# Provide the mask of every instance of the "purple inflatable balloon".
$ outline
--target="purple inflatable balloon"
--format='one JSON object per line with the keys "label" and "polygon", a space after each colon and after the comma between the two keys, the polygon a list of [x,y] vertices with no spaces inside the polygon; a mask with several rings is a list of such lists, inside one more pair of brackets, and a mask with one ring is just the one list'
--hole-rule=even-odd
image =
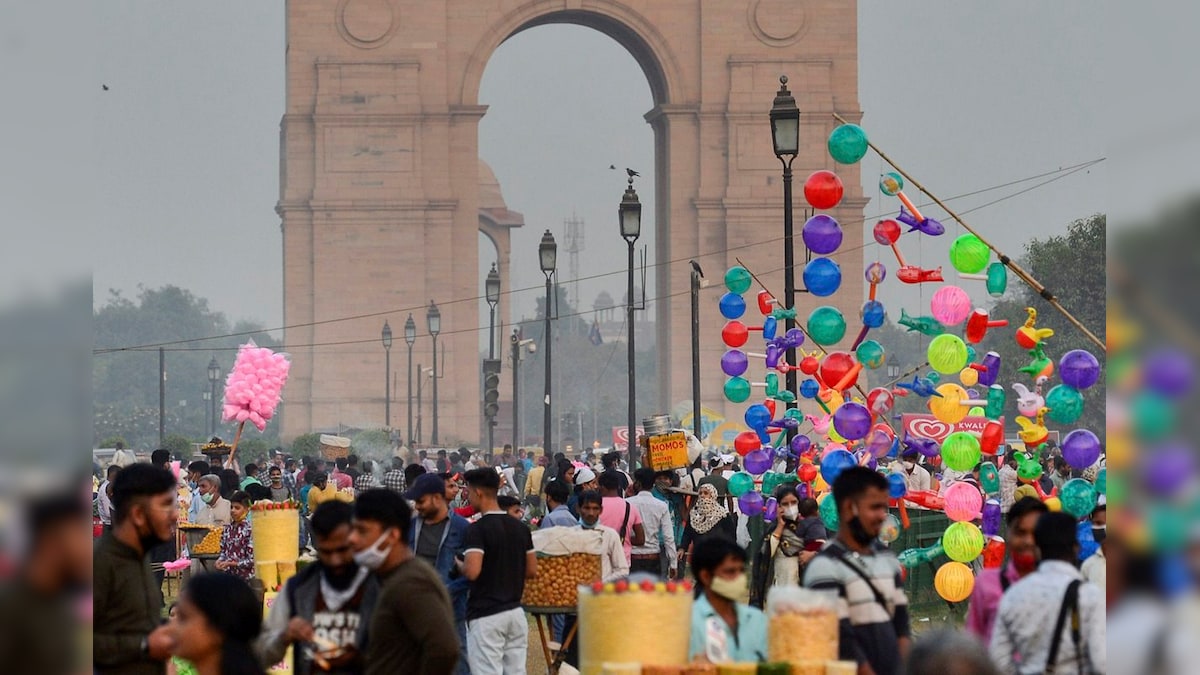
{"label": "purple inflatable balloon", "polygon": [[1002,516],[1001,511],[1001,505],[999,501],[993,498],[986,501],[982,510],[982,531],[985,536],[996,536],[999,534]]}
{"label": "purple inflatable balloon", "polygon": [[736,377],[745,373],[748,367],[748,358],[744,352],[736,349],[732,349],[725,352],[721,359],[721,366],[724,373],[730,377]]}
{"label": "purple inflatable balloon", "polygon": [[1185,353],[1172,349],[1166,348],[1149,355],[1145,360],[1143,371],[1143,380],[1148,388],[1163,396],[1177,398],[1191,392],[1195,377],[1194,362]]}
{"label": "purple inflatable balloon", "polygon": [[796,492],[798,499],[802,500],[808,498],[810,495],[810,486],[806,483],[799,483],[796,487]]}
{"label": "purple inflatable balloon", "polygon": [[1064,438],[1061,445],[1063,459],[1072,467],[1082,470],[1092,466],[1100,456],[1102,450],[1100,441],[1094,433],[1086,429],[1077,429],[1068,433]]}
{"label": "purple inflatable balloon", "polygon": [[790,443],[792,453],[797,457],[808,451],[812,445],[812,441],[807,435],[799,434],[792,439]]}
{"label": "purple inflatable balloon", "polygon": [[764,500],[762,494],[756,491],[751,491],[745,493],[738,498],[738,506],[741,512],[750,517],[756,516],[762,513],[764,506]]}
{"label": "purple inflatable balloon", "polygon": [[835,252],[842,242],[843,236],[842,228],[834,218],[824,214],[818,214],[807,220],[802,229],[802,238],[808,248],[819,255],[826,255]]}
{"label": "purple inflatable balloon", "polygon": [[759,449],[751,452],[746,455],[743,460],[744,467],[747,472],[756,476],[763,474],[771,468],[773,461],[770,452],[764,449]]}
{"label": "purple inflatable balloon", "polygon": [[1068,352],[1061,357],[1059,364],[1059,374],[1063,383],[1080,390],[1086,389],[1092,386],[1098,381],[1100,374],[1100,365],[1096,357],[1089,352],[1081,349],[1076,349]]}
{"label": "purple inflatable balloon", "polygon": [[763,512],[763,518],[769,521],[773,521],[776,519],[778,506],[777,500],[773,497],[769,497],[766,501]]}
{"label": "purple inflatable balloon", "polygon": [[1181,488],[1191,483],[1196,475],[1196,462],[1187,446],[1177,445],[1170,445],[1161,448],[1144,457],[1146,461],[1143,480],[1147,488],[1160,497],[1171,497]]}
{"label": "purple inflatable balloon", "polygon": [[854,402],[846,402],[835,410],[833,414],[833,426],[837,433],[844,438],[851,441],[859,440],[867,436],[871,428],[872,416],[870,412],[864,405]]}
{"label": "purple inflatable balloon", "polygon": [[867,451],[875,458],[880,459],[888,455],[891,450],[893,443],[893,439],[888,436],[884,431],[877,429],[870,433],[869,439],[866,442]]}
{"label": "purple inflatable balloon", "polygon": [[785,333],[784,338],[784,347],[798,347],[804,344],[805,338],[803,331],[798,328],[792,328]]}

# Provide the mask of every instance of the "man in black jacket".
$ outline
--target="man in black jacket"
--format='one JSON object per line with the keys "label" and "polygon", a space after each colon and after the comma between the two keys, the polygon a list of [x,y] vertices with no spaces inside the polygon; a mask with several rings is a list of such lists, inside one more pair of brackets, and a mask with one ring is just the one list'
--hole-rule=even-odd
{"label": "man in black jacket", "polygon": [[278,664],[285,656],[288,645],[293,647],[293,674],[304,675],[313,672],[314,654],[330,666],[320,672],[341,675],[356,675],[364,672],[363,656],[366,650],[367,627],[378,598],[379,586],[375,576],[355,565],[350,540],[353,507],[346,502],[333,501],[320,504],[310,520],[318,562],[307,566],[286,583],[283,591],[274,599],[257,643],[257,650],[264,668]]}
{"label": "man in black jacket", "polygon": [[152,548],[173,538],[178,515],[176,484],[174,476],[166,470],[145,463],[137,463],[122,469],[113,481],[113,530],[103,535],[96,543],[93,554],[94,596],[93,665],[99,675],[159,675],[165,672],[165,661],[175,645],[162,621],[162,598],[146,557]]}

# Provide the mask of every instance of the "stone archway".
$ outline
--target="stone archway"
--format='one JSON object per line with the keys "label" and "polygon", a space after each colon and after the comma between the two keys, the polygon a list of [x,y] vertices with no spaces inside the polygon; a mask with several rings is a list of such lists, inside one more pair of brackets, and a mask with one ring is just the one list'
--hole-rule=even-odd
{"label": "stone archway", "polygon": [[[335,6],[321,0],[292,0],[288,3],[287,106],[281,127],[281,195],[278,207],[283,229],[286,340],[295,359],[283,411],[284,437],[340,425],[379,426],[383,421],[382,348],[376,340],[384,318],[399,327],[411,310],[420,328],[413,361],[429,365],[431,341],[424,333],[424,305],[433,298],[443,311],[439,355],[446,355],[446,370],[440,383],[441,443],[477,441],[479,425],[478,327],[477,298],[481,295],[476,240],[482,221],[478,170],[478,123],[487,110],[476,99],[487,59],[502,42],[525,29],[551,23],[574,23],[604,32],[629,50],[645,72],[656,106],[645,115],[655,133],[656,253],[660,401],[639,401],[639,415],[669,411],[675,401],[691,397],[687,330],[689,258],[697,258],[714,281],[738,257],[760,272],[773,291],[782,291],[780,238],[781,194],[778,163],[772,153],[766,116],[782,73],[788,74],[801,111],[804,147],[794,166],[799,180],[816,168],[834,168],[823,148],[835,111],[858,120],[856,19],[853,9],[833,0],[816,3],[763,0],[698,3],[693,0],[340,0]],[[842,257],[845,283],[837,304],[851,317],[862,297],[862,198],[857,167],[839,167],[848,195],[834,215],[847,225]],[[702,361],[716,363],[722,350],[714,296],[702,314]],[[703,370],[705,402],[720,410],[722,376],[716,368]],[[395,391],[392,425],[399,428],[407,391]],[[509,259],[504,237],[493,237],[505,262]],[[801,295],[798,310],[814,303]]]}

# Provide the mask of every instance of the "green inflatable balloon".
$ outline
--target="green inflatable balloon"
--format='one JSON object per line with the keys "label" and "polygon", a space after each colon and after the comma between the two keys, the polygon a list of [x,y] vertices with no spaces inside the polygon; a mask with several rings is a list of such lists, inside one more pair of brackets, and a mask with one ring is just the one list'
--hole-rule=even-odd
{"label": "green inflatable balloon", "polygon": [[846,330],[846,323],[842,314],[837,308],[830,306],[820,306],[813,310],[807,320],[807,331],[814,342],[820,345],[825,346],[836,344],[844,337]]}
{"label": "green inflatable balloon", "polygon": [[1096,477],[1095,484],[1096,489],[1099,494],[1107,494],[1107,468],[1101,468],[1098,472]]}
{"label": "green inflatable balloon", "polygon": [[822,499],[819,506],[819,514],[823,524],[829,532],[833,532],[838,529],[839,523],[836,502],[831,492],[828,496]]}
{"label": "green inflatable balloon", "polygon": [[1175,428],[1175,406],[1165,397],[1152,392],[1141,392],[1135,396],[1131,404],[1131,416],[1136,434],[1144,441],[1150,441],[1161,440]]}
{"label": "green inflatable balloon", "polygon": [[860,344],[855,353],[858,362],[863,364],[866,368],[875,369],[883,365],[885,358],[885,352],[883,347],[876,340],[865,340]]}
{"label": "green inflatable balloon", "polygon": [[947,557],[956,562],[969,563],[981,554],[985,543],[983,535],[979,527],[970,522],[954,522],[946,530],[942,538],[942,546]]}
{"label": "green inflatable balloon", "polygon": [[1045,397],[1045,402],[1049,410],[1047,417],[1056,423],[1065,425],[1074,424],[1082,415],[1084,399],[1081,393],[1076,389],[1064,384],[1059,384],[1052,388]]}
{"label": "green inflatable balloon", "polygon": [[745,402],[749,398],[751,391],[751,386],[749,382],[741,377],[732,377],[724,384],[724,392],[727,399],[732,402],[737,403]]}
{"label": "green inflatable balloon", "polygon": [[981,457],[981,447],[979,439],[971,433],[957,431],[948,435],[942,443],[941,454],[946,467],[962,472],[970,471],[978,464]]}
{"label": "green inflatable balloon", "polygon": [[843,124],[834,129],[829,138],[827,144],[830,155],[837,162],[843,164],[854,164],[861,160],[868,150],[868,141],[864,130],[856,124]]}
{"label": "green inflatable balloon", "polygon": [[753,476],[745,472],[737,472],[728,479],[728,489],[733,496],[739,497],[753,489],[754,485]]}
{"label": "green inflatable balloon", "polygon": [[1076,518],[1082,518],[1090,514],[1095,508],[1097,501],[1097,493],[1094,486],[1086,480],[1079,478],[1068,480],[1060,489],[1059,496],[1062,511]]}
{"label": "green inflatable balloon", "polygon": [[960,236],[953,242],[950,248],[949,255],[953,267],[958,271],[965,274],[976,274],[982,271],[987,267],[991,252],[987,245],[976,235],[968,233]]}
{"label": "green inflatable balloon", "polygon": [[750,289],[752,282],[752,278],[748,270],[740,266],[735,266],[728,269],[725,275],[725,283],[730,292],[739,295],[744,293]]}
{"label": "green inflatable balloon", "polygon": [[944,333],[934,338],[929,344],[927,350],[927,357],[931,367],[938,372],[944,374],[955,374],[959,372],[966,366],[968,359],[967,347],[963,340],[955,335]]}
{"label": "green inflatable balloon", "polygon": [[1000,482],[998,473],[995,465],[990,462],[986,462],[982,464],[980,474],[980,483],[985,493],[991,495],[999,492],[1000,488]]}

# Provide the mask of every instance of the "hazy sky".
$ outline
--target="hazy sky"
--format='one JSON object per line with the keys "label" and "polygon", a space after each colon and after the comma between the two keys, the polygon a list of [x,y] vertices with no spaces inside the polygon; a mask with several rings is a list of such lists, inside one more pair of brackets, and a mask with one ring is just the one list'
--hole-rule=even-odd
{"label": "hazy sky", "polygon": [[[4,3],[0,10],[0,85],[13,105],[0,106],[0,172],[7,229],[23,235],[0,268],[0,285],[6,293],[32,286],[34,272],[91,269],[99,302],[113,286],[133,295],[137,285],[177,284],[192,290],[235,319],[251,317],[274,327],[282,323],[279,220],[273,210],[279,191],[279,123],[284,103],[284,3],[238,0],[178,3],[110,1],[83,4],[65,21],[58,3]],[[905,3],[865,0],[859,3],[860,93],[864,127],[876,143],[941,197],[970,192],[1105,156],[1104,123],[1111,122],[1106,71],[1113,57],[1099,58],[1105,14],[1085,3],[986,3],[945,0]],[[515,287],[537,286],[536,245],[545,227],[556,231],[563,268],[562,221],[575,213],[588,224],[580,274],[619,273],[582,286],[586,306],[603,286],[621,299],[624,244],[616,234],[616,209],[625,181],[609,165],[641,169],[646,214],[653,214],[651,130],[641,117],[652,105],[646,80],[631,57],[606,36],[574,26],[547,26],[522,33],[503,45],[489,62],[479,98],[491,108],[481,124],[480,152],[499,176],[510,208],[525,213],[527,226],[514,238]],[[1069,221],[1109,208],[1107,163],[971,214],[966,219],[1015,256],[1028,238],[1061,232]],[[951,225],[946,236],[919,247],[911,237],[900,240],[911,263],[945,265],[944,249],[958,232]],[[892,283],[881,296],[890,311],[919,308],[923,299]],[[1030,186],[1032,181],[952,202],[965,210]],[[867,195],[878,196],[879,158],[869,153],[862,166]],[[536,290],[518,297],[517,312],[531,312]],[[866,209],[868,229],[881,207],[877,198]],[[871,245],[865,257],[892,260]],[[652,242],[650,216],[642,242]],[[63,43],[89,47],[64,51]]]}

